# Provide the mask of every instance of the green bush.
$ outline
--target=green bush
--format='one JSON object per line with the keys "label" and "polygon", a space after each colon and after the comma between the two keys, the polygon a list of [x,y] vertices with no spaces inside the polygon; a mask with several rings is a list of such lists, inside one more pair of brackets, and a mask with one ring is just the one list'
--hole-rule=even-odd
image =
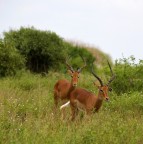
{"label": "green bush", "polygon": [[82,46],[77,46],[60,38],[56,33],[49,31],[44,31],[38,30],[32,27],[30,28],[26,28],[22,27],[18,30],[10,30],[9,32],[5,32],[4,35],[4,41],[8,43],[10,43],[19,51],[22,56],[26,58],[25,64],[27,69],[28,69],[33,72],[37,72],[39,73],[44,72],[48,72],[50,68],[51,69],[58,71],[64,70],[65,68],[65,58],[69,55],[73,58],[71,63],[75,69],[80,66],[84,64],[83,63],[79,55],[81,55],[85,58],[87,62],[87,66],[95,59],[89,51]]}
{"label": "green bush", "polygon": [[14,74],[18,73],[16,72],[24,68],[24,65],[25,61],[24,57],[20,55],[19,51],[11,44],[3,42],[4,41],[0,40],[0,76],[16,75]]}
{"label": "green bush", "polygon": [[87,65],[85,69],[86,69],[86,71],[90,72],[90,69],[89,71],[92,62],[96,59],[92,54],[92,53],[89,52],[85,47],[77,45],[75,45],[71,43],[65,42],[65,46],[67,49],[67,57],[68,55],[71,56],[71,63],[73,67],[75,70],[83,66],[83,64],[84,64],[82,59],[81,58],[82,56],[85,60]]}
{"label": "green bush", "polygon": [[13,30],[4,33],[4,40],[11,43],[15,46],[17,50],[19,50],[22,55],[26,57],[26,64],[27,68],[34,72],[47,72],[49,68],[56,68],[58,69],[61,62],[64,59],[65,55],[65,49],[63,45],[63,41],[62,38],[61,38],[54,33],[49,31],[43,31],[37,30],[34,28],[25,28],[21,27],[20,30]]}
{"label": "green bush", "polygon": [[116,73],[116,78],[113,83],[112,85],[113,85],[112,87],[114,88],[115,92],[119,94],[128,92],[137,91],[143,91],[143,60],[140,60],[138,64],[136,64],[135,59],[132,55],[131,57],[127,58],[120,59],[116,61],[114,69],[115,75]]}

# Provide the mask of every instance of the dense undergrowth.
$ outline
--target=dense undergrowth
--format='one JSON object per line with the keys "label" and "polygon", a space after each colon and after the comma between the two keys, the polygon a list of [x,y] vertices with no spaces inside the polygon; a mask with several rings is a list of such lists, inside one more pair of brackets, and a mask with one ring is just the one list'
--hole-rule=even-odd
{"label": "dense undergrowth", "polygon": [[[49,72],[45,77],[28,73],[24,73],[21,75],[14,78],[8,77],[1,79],[0,80],[0,143],[10,144],[11,143],[18,143],[22,144],[29,143],[40,144],[38,143],[57,144],[77,144],[81,143],[88,144],[102,144],[100,143],[109,144],[142,144],[143,136],[143,93],[141,92],[135,91],[122,94],[116,94],[114,90],[109,94],[110,102],[104,102],[102,107],[99,112],[91,116],[90,118],[84,117],[82,113],[77,117],[76,121],[72,123],[69,119],[70,117],[70,108],[67,108],[67,112],[66,119],[63,121],[60,116],[60,111],[53,113],[53,87],[55,83],[58,79],[64,78],[71,79],[67,74]],[[97,94],[97,89],[93,86],[92,82],[96,80],[91,74],[87,73],[82,73],[80,77],[79,86],[87,89]]]}

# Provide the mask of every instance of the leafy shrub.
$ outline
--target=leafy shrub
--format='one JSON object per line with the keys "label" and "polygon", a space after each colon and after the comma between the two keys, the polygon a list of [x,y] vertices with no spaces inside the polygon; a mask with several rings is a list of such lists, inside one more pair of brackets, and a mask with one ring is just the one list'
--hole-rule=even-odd
{"label": "leafy shrub", "polygon": [[50,31],[46,31],[36,30],[35,28],[31,27],[32,28],[27,28],[21,27],[20,30],[10,30],[9,32],[5,32],[4,35],[4,41],[10,43],[19,51],[22,56],[26,58],[26,62],[25,64],[27,68],[28,69],[33,72],[48,72],[50,68],[51,69],[57,70],[59,71],[64,69],[65,67],[64,61],[67,56],[70,55],[73,57],[73,62],[72,60],[73,67],[77,68],[77,67],[81,66],[83,62],[79,56],[80,55],[81,55],[85,58],[87,62],[87,66],[95,59],[89,51],[82,46],[78,46],[66,41],[61,38],[55,33]]}
{"label": "leafy shrub", "polygon": [[18,72],[17,71],[22,69],[23,67],[24,69],[24,64],[25,60],[24,57],[21,56],[19,52],[12,44],[6,43],[1,40],[0,41],[0,76],[3,76],[14,75]]}
{"label": "leafy shrub", "polygon": [[142,91],[143,89],[143,60],[140,60],[138,64],[135,63],[135,59],[132,55],[131,57],[127,58],[120,59],[116,61],[114,70],[116,74],[116,78],[113,83],[113,87],[116,93],[117,92],[119,94],[127,92],[136,91]]}
{"label": "leafy shrub", "polygon": [[96,59],[92,54],[92,53],[89,52],[85,47],[78,45],[73,45],[75,44],[65,42],[65,46],[67,49],[67,54],[71,56],[72,57],[71,62],[74,69],[78,69],[79,67],[83,66],[84,63],[83,62],[81,58],[81,56],[84,58],[87,64],[86,69],[89,71],[90,66],[92,62]]}
{"label": "leafy shrub", "polygon": [[43,31],[37,30],[34,28],[25,28],[21,27],[20,30],[13,30],[4,33],[4,40],[11,43],[15,46],[17,50],[19,50],[22,55],[26,57],[26,64],[27,68],[34,72],[47,72],[50,67],[57,68],[59,68],[59,66],[64,57],[65,49],[63,46],[63,40],[58,36],[54,33],[49,31]]}

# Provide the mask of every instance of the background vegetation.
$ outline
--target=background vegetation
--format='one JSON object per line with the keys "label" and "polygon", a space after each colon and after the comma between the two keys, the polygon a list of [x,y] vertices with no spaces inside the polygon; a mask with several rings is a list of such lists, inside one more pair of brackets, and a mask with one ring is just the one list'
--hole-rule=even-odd
{"label": "background vegetation", "polygon": [[[126,58],[122,58],[113,62],[111,58],[106,54],[98,49],[89,46],[84,44],[66,41],[60,37],[55,33],[48,31],[43,31],[33,28],[26,28],[22,27],[18,30],[12,30],[4,33],[4,37],[0,39],[0,120],[0,143],[10,144],[11,143],[35,143],[71,144],[75,143],[94,144],[107,143],[118,144],[142,144],[143,132],[143,91],[142,93],[143,87],[142,83],[143,81],[143,60],[140,60],[138,64],[133,56]],[[70,78],[66,72],[66,68],[64,63],[66,55],[71,55],[70,63],[75,69],[81,66],[83,63],[79,55],[81,55],[86,59],[88,67],[83,70],[80,77],[79,86],[85,88],[94,93],[98,93],[92,82],[97,80],[91,75],[90,70],[91,64],[94,59],[94,69],[98,76],[102,78],[105,84],[110,78],[111,74],[107,62],[107,58],[110,62],[113,70],[116,75],[116,79],[110,84],[113,89],[112,93],[109,93],[110,101],[109,103],[104,102],[100,111],[89,118],[85,117],[84,118],[81,112],[74,123],[70,122],[70,108],[67,108],[67,115],[65,121],[61,120],[60,111],[56,113],[53,112],[53,87],[57,80],[64,78],[70,80]]]}
{"label": "background vegetation", "polygon": [[[33,28],[26,28],[22,27],[18,30],[11,30],[8,32],[4,32],[4,37],[1,41],[2,45],[1,44],[1,49],[5,49],[4,45],[8,45],[7,47],[8,51],[12,46],[15,51],[13,51],[13,54],[2,51],[1,52],[3,56],[8,55],[11,57],[16,56],[14,55],[19,55],[19,59],[21,62],[21,58],[24,65],[20,68],[23,69],[27,69],[33,72],[39,73],[43,72],[47,72],[51,69],[58,71],[63,70],[63,64],[65,60],[65,58],[69,55],[74,57],[74,66],[76,63],[75,61],[79,61],[79,66],[80,64],[79,55],[81,55],[84,57],[86,57],[87,63],[91,63],[95,58],[93,56],[85,47],[78,45],[76,45],[66,41],[60,37],[55,33],[50,31],[44,31],[38,30],[32,27]],[[4,72],[0,74],[3,76],[7,74],[3,74],[6,71],[2,71]],[[6,60],[5,65],[7,65],[8,61],[7,62]],[[10,71],[7,75],[11,73]],[[2,60],[0,63],[3,63]],[[15,73],[17,70],[16,68]],[[7,59],[7,57],[4,58]],[[15,65],[15,63],[12,64]]]}

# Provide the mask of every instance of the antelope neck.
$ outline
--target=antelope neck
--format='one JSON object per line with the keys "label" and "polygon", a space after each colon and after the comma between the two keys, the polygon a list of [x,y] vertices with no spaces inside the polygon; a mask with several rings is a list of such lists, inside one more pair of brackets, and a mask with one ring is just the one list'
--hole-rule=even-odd
{"label": "antelope neck", "polygon": [[99,101],[103,101],[103,96],[102,95],[104,94],[99,91],[98,94],[98,99]]}
{"label": "antelope neck", "polygon": [[76,87],[77,86],[73,86],[71,82],[69,90],[67,94],[68,99],[70,95],[70,94]]}
{"label": "antelope neck", "polygon": [[98,94],[97,99],[95,103],[95,107],[94,105],[95,109],[95,111],[98,111],[102,105],[103,99],[100,95],[98,92]]}

